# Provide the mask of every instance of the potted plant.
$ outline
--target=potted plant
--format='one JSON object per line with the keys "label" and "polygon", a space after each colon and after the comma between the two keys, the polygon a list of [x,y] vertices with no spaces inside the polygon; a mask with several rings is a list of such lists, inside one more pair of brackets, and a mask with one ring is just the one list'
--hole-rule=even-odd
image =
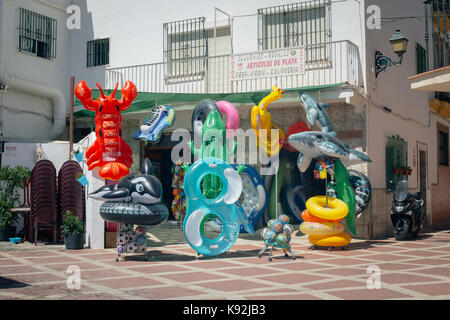
{"label": "potted plant", "polygon": [[399,167],[394,167],[393,172],[396,176],[397,175],[401,174],[401,168]]}
{"label": "potted plant", "polygon": [[79,249],[83,249],[85,240],[84,225],[82,221],[78,217],[73,215],[71,211],[67,210],[65,214],[63,219],[63,223],[61,227],[62,232],[64,236],[64,240],[66,249],[73,249],[77,250]]}
{"label": "potted plant", "polygon": [[79,151],[81,150],[78,148],[74,150],[74,155],[76,159],[78,162],[82,162],[83,160],[83,153]]}
{"label": "potted plant", "polygon": [[405,175],[409,175],[408,176],[412,174],[412,168],[408,166],[404,168],[405,174]]}
{"label": "potted plant", "polygon": [[19,189],[24,187],[25,182],[31,173],[29,169],[25,167],[19,166],[12,168],[6,166],[0,169],[0,241],[7,241],[15,236],[15,224],[18,218],[17,214],[9,211],[17,205],[20,199]]}

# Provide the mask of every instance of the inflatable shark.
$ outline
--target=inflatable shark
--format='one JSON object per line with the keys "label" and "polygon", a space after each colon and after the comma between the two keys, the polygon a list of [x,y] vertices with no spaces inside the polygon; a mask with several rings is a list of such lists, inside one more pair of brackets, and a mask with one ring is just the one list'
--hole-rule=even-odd
{"label": "inflatable shark", "polygon": [[297,162],[297,166],[302,173],[306,171],[313,159],[334,160],[340,160],[348,164],[353,164],[363,162],[371,162],[371,159],[363,153],[352,149],[331,135],[324,132],[316,131],[308,131],[290,135],[288,141],[290,145],[300,152]]}
{"label": "inflatable shark", "polygon": [[162,196],[162,186],[159,180],[155,176],[151,175],[151,164],[150,159],[146,158],[142,167],[140,174],[133,173],[126,176],[115,185],[109,185],[102,187],[88,195],[90,197],[97,200],[108,201],[127,201],[135,203],[147,204],[151,204],[159,202]]}
{"label": "inflatable shark", "polygon": [[332,125],[327,113],[324,108],[328,108],[328,104],[324,103],[318,103],[312,98],[304,93],[300,92],[300,96],[301,104],[306,114],[306,118],[310,129],[315,125],[316,121],[318,121],[320,125],[322,132],[326,133],[335,137],[336,137],[336,133],[333,129]]}

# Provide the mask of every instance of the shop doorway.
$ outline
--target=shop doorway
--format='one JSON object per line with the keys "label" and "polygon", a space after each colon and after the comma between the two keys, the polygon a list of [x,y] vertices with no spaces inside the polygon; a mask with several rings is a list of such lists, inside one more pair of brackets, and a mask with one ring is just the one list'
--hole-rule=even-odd
{"label": "shop doorway", "polygon": [[425,218],[425,225],[429,225],[430,221],[429,222],[429,218],[427,215],[427,161],[427,152],[423,150],[419,150],[419,174],[418,172],[419,178],[419,190],[423,199],[425,202],[424,210]]}
{"label": "shop doorway", "polygon": [[152,165],[152,174],[156,176],[160,181],[162,185],[163,191],[162,201],[166,206],[169,210],[169,220],[175,220],[174,214],[172,212],[171,208],[173,197],[172,190],[172,170],[173,164],[171,159],[171,155],[172,147],[145,147],[144,158],[150,158]]}

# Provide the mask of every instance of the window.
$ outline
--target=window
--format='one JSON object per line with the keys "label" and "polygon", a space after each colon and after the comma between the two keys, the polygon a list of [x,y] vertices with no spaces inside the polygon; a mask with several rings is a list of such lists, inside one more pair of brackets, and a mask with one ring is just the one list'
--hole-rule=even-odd
{"label": "window", "polygon": [[418,43],[417,42],[416,46],[417,74],[419,74],[427,71],[426,62],[426,50]]}
{"label": "window", "polygon": [[109,37],[104,39],[100,39],[96,40],[88,41],[87,46],[87,67],[91,67],[105,65],[109,65]]}
{"label": "window", "polygon": [[445,166],[449,166],[449,151],[448,147],[449,145],[448,141],[449,137],[448,132],[446,132],[439,130],[439,164]]}
{"label": "window", "polygon": [[330,20],[331,0],[314,0],[294,4],[258,9],[259,37],[258,42],[260,50],[266,50],[277,49],[300,46],[307,46],[306,55],[306,61],[319,61],[327,59],[326,44],[331,41],[331,27]]}
{"label": "window", "polygon": [[[407,142],[399,136],[393,136],[387,137],[386,150],[386,187],[388,188],[396,185],[399,180],[403,179],[407,179],[408,176],[403,175],[396,171],[400,168],[406,167],[408,163],[407,158]],[[389,182],[392,181],[392,184]]]}
{"label": "window", "polygon": [[22,52],[27,52],[43,58],[49,59],[56,58],[56,40],[57,24],[56,20],[28,10],[19,7],[19,38],[18,49]]}
{"label": "window", "polygon": [[163,24],[164,54],[164,62],[166,63],[165,74],[166,81],[176,79],[184,78],[188,77],[192,80],[201,79],[204,75],[207,62],[208,52],[208,36],[204,26],[206,18],[202,17],[184,20],[171,22]]}
{"label": "window", "polygon": [[435,69],[443,67],[448,66],[450,62],[450,49],[449,51],[450,44],[450,40],[448,28],[448,22],[450,18],[450,0],[431,0],[427,3],[431,3],[432,11],[432,43],[434,63],[434,67]]}

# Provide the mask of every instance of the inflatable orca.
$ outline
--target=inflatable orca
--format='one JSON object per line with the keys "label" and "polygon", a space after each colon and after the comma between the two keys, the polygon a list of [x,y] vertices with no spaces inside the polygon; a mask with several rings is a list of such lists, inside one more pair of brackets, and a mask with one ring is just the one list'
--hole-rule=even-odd
{"label": "inflatable orca", "polygon": [[140,173],[133,173],[128,175],[123,178],[115,185],[110,185],[102,187],[88,195],[91,198],[102,201],[106,201],[100,208],[100,214],[104,220],[122,224],[151,225],[155,225],[165,222],[168,218],[168,209],[161,201],[163,189],[161,183],[155,176],[151,175],[151,161],[146,157]]}

